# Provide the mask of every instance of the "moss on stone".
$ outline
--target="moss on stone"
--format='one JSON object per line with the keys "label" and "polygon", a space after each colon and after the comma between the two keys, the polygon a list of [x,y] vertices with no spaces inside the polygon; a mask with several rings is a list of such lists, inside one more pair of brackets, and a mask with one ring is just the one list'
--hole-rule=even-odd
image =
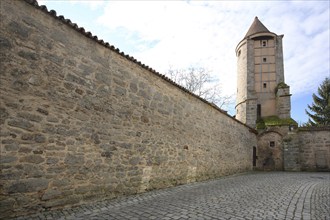
{"label": "moss on stone", "polygon": [[265,129],[266,127],[273,126],[287,126],[291,125],[298,126],[297,122],[293,119],[291,118],[281,119],[277,116],[267,116],[269,117],[264,117],[260,119],[257,120],[256,127],[258,130],[261,129]]}
{"label": "moss on stone", "polygon": [[324,125],[319,125],[317,126],[306,126],[298,127],[298,131],[330,131],[330,126]]}
{"label": "moss on stone", "polygon": [[284,88],[288,88],[289,87],[286,83],[282,82],[281,82],[276,86],[275,90],[275,94],[277,94],[278,90],[279,89]]}
{"label": "moss on stone", "polygon": [[256,128],[257,130],[261,130],[266,128],[264,121],[262,119],[258,119],[256,123]]}
{"label": "moss on stone", "polygon": [[277,86],[277,88],[285,88],[289,87],[286,83],[282,82],[280,82]]}
{"label": "moss on stone", "polygon": [[286,137],[282,140],[287,143],[292,141],[292,137]]}

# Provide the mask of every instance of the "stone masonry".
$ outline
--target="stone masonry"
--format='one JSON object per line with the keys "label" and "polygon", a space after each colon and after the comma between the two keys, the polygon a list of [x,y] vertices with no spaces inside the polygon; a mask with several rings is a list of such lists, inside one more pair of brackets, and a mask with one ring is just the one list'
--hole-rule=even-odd
{"label": "stone masonry", "polygon": [[289,132],[287,136],[284,137],[284,169],[290,171],[330,171],[330,127],[321,127],[319,128],[301,128],[295,131]]}
{"label": "stone masonry", "polygon": [[33,0],[19,1],[1,0],[0,5],[1,22],[0,39],[0,94],[0,136],[1,140],[0,177],[0,218],[36,212],[47,209],[76,205],[95,200],[101,200],[161,188],[252,170],[252,147],[257,145],[255,131],[203,100],[193,95],[158,73],[87,32],[54,12],[41,7]]}

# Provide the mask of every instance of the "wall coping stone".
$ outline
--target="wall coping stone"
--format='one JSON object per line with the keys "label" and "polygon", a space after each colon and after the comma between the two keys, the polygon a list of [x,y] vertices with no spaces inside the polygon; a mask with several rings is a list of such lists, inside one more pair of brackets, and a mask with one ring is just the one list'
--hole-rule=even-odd
{"label": "wall coping stone", "polygon": [[299,127],[298,130],[299,132],[312,131],[330,131],[330,126],[326,126],[314,127],[310,126],[312,127]]}

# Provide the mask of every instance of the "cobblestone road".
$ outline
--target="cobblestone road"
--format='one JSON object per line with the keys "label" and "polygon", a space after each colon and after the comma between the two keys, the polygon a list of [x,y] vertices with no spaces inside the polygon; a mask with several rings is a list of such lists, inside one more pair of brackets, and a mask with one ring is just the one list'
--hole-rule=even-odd
{"label": "cobblestone road", "polygon": [[161,219],[166,220],[189,219],[292,219],[313,219],[330,220],[330,173],[310,173],[278,172],[264,173],[254,172],[240,175],[226,177],[215,180],[205,182],[189,184],[168,189],[153,191],[130,197],[85,205],[74,208],[41,213],[27,217],[21,217],[16,219],[119,219],[127,219],[131,220],[146,219]]}

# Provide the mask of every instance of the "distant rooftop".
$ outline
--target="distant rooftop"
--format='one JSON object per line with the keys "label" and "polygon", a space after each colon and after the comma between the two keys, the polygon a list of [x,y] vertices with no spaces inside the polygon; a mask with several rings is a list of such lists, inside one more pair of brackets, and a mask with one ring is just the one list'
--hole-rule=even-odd
{"label": "distant rooftop", "polygon": [[249,29],[244,38],[246,38],[254,34],[259,33],[267,32],[270,33],[270,32],[260,21],[257,16],[256,16],[252,24]]}

